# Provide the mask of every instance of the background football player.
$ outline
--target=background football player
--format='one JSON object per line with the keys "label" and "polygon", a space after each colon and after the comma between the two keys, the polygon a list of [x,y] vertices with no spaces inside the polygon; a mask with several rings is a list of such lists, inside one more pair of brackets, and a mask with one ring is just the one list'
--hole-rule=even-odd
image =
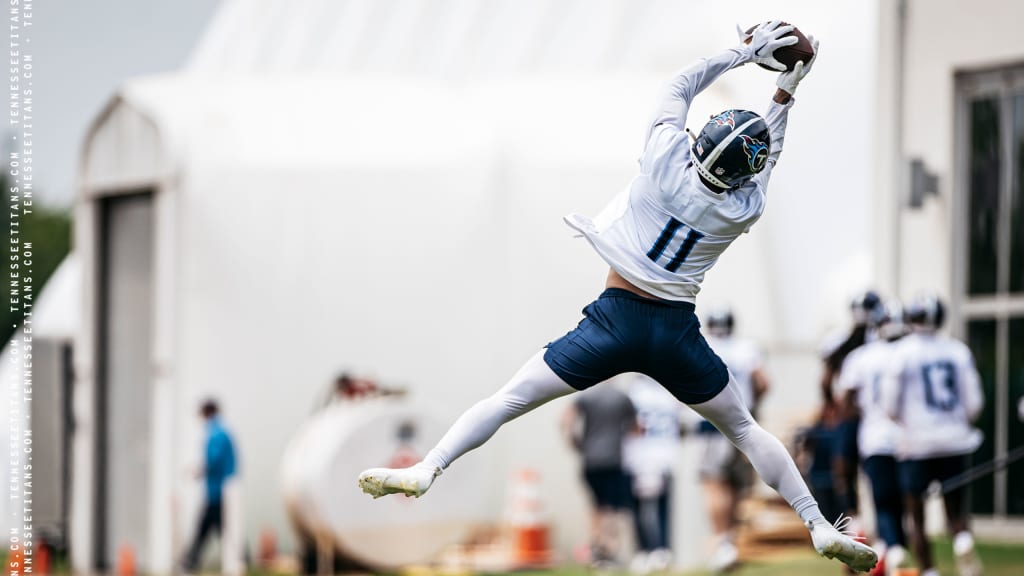
{"label": "background football player", "polygon": [[[890,365],[882,384],[882,397],[887,413],[901,425],[898,451],[900,480],[911,520],[911,543],[923,576],[938,576],[924,528],[924,496],[929,484],[935,481],[941,482],[966,471],[970,456],[982,443],[982,433],[971,425],[980,414],[984,403],[983,393],[972,353],[964,343],[938,333],[945,317],[944,306],[935,296],[923,295],[915,299],[907,308],[907,317],[913,332],[895,345]],[[944,497],[948,527],[954,538],[954,551],[961,576],[978,576],[981,572],[968,522],[965,487],[949,491]]]}
{"label": "background football player", "polygon": [[626,436],[637,428],[637,411],[629,396],[614,386],[604,386],[578,395],[563,415],[563,431],[581,457],[582,475],[591,497],[592,506],[590,559],[593,567],[608,568],[618,563],[622,546],[618,515],[631,510],[633,503],[629,477],[625,471],[623,448]]}
{"label": "background football player", "polygon": [[674,479],[673,471],[679,461],[678,452],[681,435],[681,424],[684,409],[677,399],[656,381],[642,374],[636,374],[631,378],[628,393],[637,411],[638,433],[627,438],[625,449],[626,465],[631,477],[634,500],[634,523],[638,550],[630,566],[632,574],[644,574],[668,569],[672,561],[671,542],[671,496]]}
{"label": "background football player", "polygon": [[[737,512],[740,498],[752,483],[752,471],[748,460],[716,429],[704,420],[700,427],[700,440],[703,446],[700,470],[700,477],[706,498],[707,509],[715,537],[716,549],[711,558],[710,568],[717,572],[729,569],[739,560],[735,539],[739,523]],[[734,376],[744,403],[751,412],[756,414],[756,408],[770,386],[760,352],[755,342],[734,336],[735,317],[729,308],[716,308],[706,318],[708,344],[723,361]]]}
{"label": "background football player", "polygon": [[880,551],[885,550],[885,563],[888,570],[898,567],[904,561],[906,541],[903,525],[903,496],[900,490],[896,456],[900,433],[898,425],[890,419],[881,402],[881,384],[891,363],[895,344],[908,332],[899,302],[892,302],[886,308],[886,312],[878,328],[878,338],[853,350],[844,361],[837,388],[848,407],[847,411],[856,415],[860,420],[857,444],[862,467],[870,482],[876,521],[875,533],[880,542],[876,549]]}
{"label": "background football player", "polygon": [[831,462],[833,489],[837,503],[841,511],[852,518],[851,528],[859,533],[858,510],[859,506],[857,473],[859,461],[858,439],[859,435],[860,417],[856,410],[851,411],[848,404],[843,401],[843,394],[835,393],[848,356],[863,345],[876,339],[879,325],[884,317],[885,311],[881,297],[874,290],[867,290],[853,299],[850,306],[854,326],[845,338],[835,343],[824,356],[825,367],[822,379],[822,387],[824,398],[823,414],[835,419],[833,458]]}

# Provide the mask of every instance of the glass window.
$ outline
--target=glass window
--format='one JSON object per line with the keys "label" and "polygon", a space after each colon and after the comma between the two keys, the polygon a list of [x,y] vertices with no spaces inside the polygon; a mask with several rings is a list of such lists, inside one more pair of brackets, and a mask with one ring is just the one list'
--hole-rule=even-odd
{"label": "glass window", "polygon": [[[972,466],[991,461],[994,457],[995,414],[996,342],[996,321],[991,319],[969,321],[967,329],[967,343],[975,356],[976,364],[981,377],[985,400],[985,407],[976,424],[984,434],[984,443],[972,456]],[[974,514],[992,514],[994,510],[994,490],[995,476],[990,476],[973,482],[971,490],[971,509]]]}
{"label": "glass window", "polygon": [[970,102],[970,117],[971,146],[969,157],[970,183],[969,198],[969,233],[968,294],[990,294],[995,292],[997,277],[997,252],[1000,175],[999,102],[994,96]]}
{"label": "glass window", "polygon": [[1010,199],[1011,222],[1010,233],[1010,291],[1015,292],[1024,292],[1024,94],[1018,94],[1014,98],[1013,151],[1013,162],[1014,176]]}
{"label": "glass window", "polygon": [[[1024,423],[1018,413],[1019,402],[1024,401],[1024,318],[1017,318],[1010,321],[1009,326],[1009,397],[1008,408],[1009,412],[1008,443],[1010,450],[1024,445]],[[1019,460],[1009,467],[1007,482],[1007,513],[1012,514],[1024,514],[1024,490],[1020,489],[1024,484],[1024,460]]]}
{"label": "glass window", "polygon": [[[958,106],[962,113],[962,133],[957,132],[958,181],[963,182],[956,238],[965,257],[958,260],[956,290],[963,323],[959,327],[975,355],[987,402],[977,424],[985,436],[983,444],[971,459],[976,464],[986,463],[1024,445],[1024,415],[1017,415],[1024,393],[1024,224],[1024,64],[1013,67],[965,74],[958,90]],[[1024,517],[1024,460],[1008,465],[1004,473],[990,475],[973,483],[971,509],[976,513]],[[1001,437],[995,437],[997,420]],[[998,399],[995,390],[1004,393]]]}

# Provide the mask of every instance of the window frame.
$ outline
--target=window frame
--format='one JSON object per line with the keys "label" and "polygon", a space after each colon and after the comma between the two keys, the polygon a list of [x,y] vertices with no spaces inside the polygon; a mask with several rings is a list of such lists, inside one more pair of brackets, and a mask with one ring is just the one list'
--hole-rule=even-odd
{"label": "window frame", "polygon": [[[953,333],[962,339],[966,337],[968,324],[973,320],[996,320],[995,397],[985,399],[995,405],[994,452],[996,458],[1006,455],[1008,449],[1010,403],[1017,404],[1009,398],[1009,325],[1011,319],[1024,318],[1024,292],[1010,293],[1011,212],[1009,208],[1016,176],[1013,161],[1013,131],[1014,97],[1024,94],[1024,62],[995,68],[960,72],[955,75],[954,164],[953,224],[954,228],[952,280],[953,284],[950,326]],[[997,260],[996,289],[993,294],[969,294],[970,236],[969,223],[971,172],[970,155],[971,105],[976,98],[995,95],[998,101],[1000,140],[1000,207],[997,226]],[[1008,497],[1007,472],[1005,468],[994,474],[994,517],[1003,518],[1007,516]]]}

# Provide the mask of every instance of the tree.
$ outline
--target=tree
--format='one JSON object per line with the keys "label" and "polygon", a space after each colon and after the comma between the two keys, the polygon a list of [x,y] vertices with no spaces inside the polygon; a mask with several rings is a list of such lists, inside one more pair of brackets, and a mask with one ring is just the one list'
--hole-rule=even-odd
{"label": "tree", "polygon": [[[26,276],[31,276],[32,293],[34,302],[56,269],[71,250],[72,223],[69,210],[54,208],[34,202],[29,212],[21,210],[16,227],[12,227],[11,210],[9,192],[9,181],[6,174],[0,174],[0,181],[9,205],[0,211],[0,225],[3,229],[6,240],[4,246],[9,247],[13,245],[11,241],[12,233],[18,237],[23,248],[29,242],[32,246],[32,258],[31,273],[26,270],[19,268],[21,287],[25,284],[24,280]],[[0,341],[6,344],[22,322],[24,311],[19,307],[12,311],[9,297],[4,297],[5,305],[0,312]],[[8,264],[5,284],[10,291],[11,270]],[[4,259],[10,264],[9,257]]]}

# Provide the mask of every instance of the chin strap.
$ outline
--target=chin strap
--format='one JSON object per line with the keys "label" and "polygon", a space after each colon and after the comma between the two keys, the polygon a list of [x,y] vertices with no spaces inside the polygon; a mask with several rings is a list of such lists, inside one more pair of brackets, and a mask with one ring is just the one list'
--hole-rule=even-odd
{"label": "chin strap", "polygon": [[694,165],[701,177],[705,179],[709,183],[720,189],[720,191],[728,191],[731,187],[727,185],[716,177],[708,170],[704,166],[698,157],[694,156],[693,159]]}

